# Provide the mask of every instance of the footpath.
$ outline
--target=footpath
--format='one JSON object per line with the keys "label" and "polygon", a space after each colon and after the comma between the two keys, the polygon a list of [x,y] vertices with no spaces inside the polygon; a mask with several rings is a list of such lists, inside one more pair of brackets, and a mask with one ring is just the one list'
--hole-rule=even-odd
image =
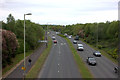
{"label": "footpath", "polygon": [[[26,57],[26,62],[25,60],[26,66],[25,74],[26,73],[27,73],[35,63],[46,47],[45,43],[43,43],[41,47],[40,47],[31,54],[30,56]],[[14,78],[23,78],[24,76],[24,71],[21,69],[24,65],[24,60],[21,60],[15,67],[10,70],[7,74],[3,75],[3,80],[5,79]],[[30,65],[28,61],[28,60],[31,59],[32,61]]]}

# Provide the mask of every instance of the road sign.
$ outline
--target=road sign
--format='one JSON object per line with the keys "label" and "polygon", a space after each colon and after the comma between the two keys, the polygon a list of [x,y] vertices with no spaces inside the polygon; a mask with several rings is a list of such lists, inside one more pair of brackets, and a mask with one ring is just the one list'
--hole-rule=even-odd
{"label": "road sign", "polygon": [[20,68],[25,71],[27,69],[24,67]]}
{"label": "road sign", "polygon": [[40,40],[37,42],[42,42],[47,43],[47,40]]}

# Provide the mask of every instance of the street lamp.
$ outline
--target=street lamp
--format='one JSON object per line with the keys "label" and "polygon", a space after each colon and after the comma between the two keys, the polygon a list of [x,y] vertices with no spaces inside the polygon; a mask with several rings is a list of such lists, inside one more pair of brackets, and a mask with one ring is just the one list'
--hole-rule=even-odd
{"label": "street lamp", "polygon": [[[25,15],[33,15],[30,13],[26,13],[28,14],[24,14],[24,69],[25,67]],[[24,71],[24,77],[25,75],[25,69]]]}

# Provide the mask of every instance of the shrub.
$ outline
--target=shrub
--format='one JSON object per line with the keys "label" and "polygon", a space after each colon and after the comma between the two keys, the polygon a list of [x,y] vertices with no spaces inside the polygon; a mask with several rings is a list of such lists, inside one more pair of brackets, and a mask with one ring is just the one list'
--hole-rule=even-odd
{"label": "shrub", "polygon": [[18,42],[16,38],[16,36],[13,32],[6,30],[0,29],[0,30],[2,33],[2,61],[4,61],[3,66],[4,68],[7,64],[11,64],[12,63],[11,59],[13,56],[14,58],[16,54],[15,53],[15,52],[18,46]]}
{"label": "shrub", "polygon": [[98,48],[101,49],[102,49],[102,45],[98,45]]}

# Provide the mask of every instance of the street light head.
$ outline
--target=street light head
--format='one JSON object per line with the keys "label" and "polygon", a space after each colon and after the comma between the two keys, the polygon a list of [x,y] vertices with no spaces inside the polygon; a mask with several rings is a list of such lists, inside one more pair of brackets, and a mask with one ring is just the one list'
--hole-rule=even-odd
{"label": "street light head", "polygon": [[26,13],[28,14],[24,14],[27,15],[32,15],[32,13]]}

